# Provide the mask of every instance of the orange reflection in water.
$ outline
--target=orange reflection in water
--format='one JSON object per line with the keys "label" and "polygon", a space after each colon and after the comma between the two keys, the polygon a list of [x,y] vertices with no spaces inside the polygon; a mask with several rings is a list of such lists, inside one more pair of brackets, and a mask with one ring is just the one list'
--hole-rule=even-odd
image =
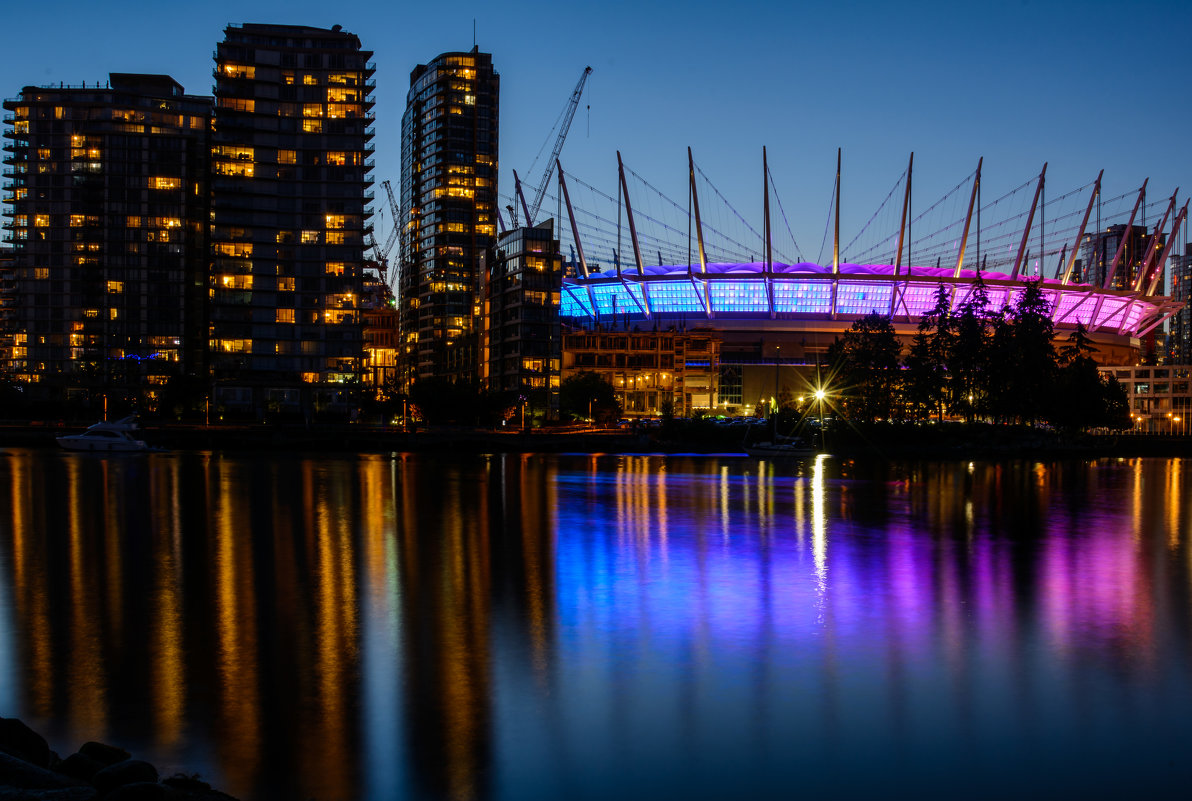
{"label": "orange reflection in water", "polygon": [[248,523],[248,500],[244,487],[248,474],[229,459],[214,457],[209,466],[207,488],[210,513],[208,532],[214,546],[212,557],[218,662],[217,716],[220,736],[215,744],[223,767],[231,783],[239,787],[251,787],[261,758],[261,727],[258,662],[257,604],[252,543],[254,533]]}

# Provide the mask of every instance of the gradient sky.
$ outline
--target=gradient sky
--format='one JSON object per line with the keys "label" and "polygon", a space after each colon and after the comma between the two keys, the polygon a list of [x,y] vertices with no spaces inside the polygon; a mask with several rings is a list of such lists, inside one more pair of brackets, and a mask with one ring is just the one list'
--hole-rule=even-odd
{"label": "gradient sky", "polygon": [[760,229],[762,145],[799,242],[819,244],[833,183],[837,147],[844,148],[842,239],[856,232],[877,208],[915,151],[915,205],[922,209],[965,178],[983,155],[986,200],[1031,179],[1048,160],[1048,196],[1089,184],[1104,167],[1106,197],[1129,191],[1150,176],[1150,199],[1192,191],[1189,139],[1192,117],[1188,80],[1192,63],[1192,3],[1182,0],[1132,2],[841,2],[829,3],[705,2],[478,3],[320,2],[86,2],[73,0],[47,5],[24,3],[7,7],[3,94],[16,97],[22,86],[105,80],[108,72],[168,72],[194,94],[211,93],[212,51],[229,21],[344,26],[376,53],[376,182],[400,177],[400,125],[411,68],[445,51],[471,49],[474,20],[478,45],[492,54],[501,79],[501,192],[509,192],[513,167],[524,173],[542,146],[585,65],[594,69],[562,157],[565,169],[613,195],[618,148],[629,166],[682,204],[686,198],[686,145],[721,191]]}

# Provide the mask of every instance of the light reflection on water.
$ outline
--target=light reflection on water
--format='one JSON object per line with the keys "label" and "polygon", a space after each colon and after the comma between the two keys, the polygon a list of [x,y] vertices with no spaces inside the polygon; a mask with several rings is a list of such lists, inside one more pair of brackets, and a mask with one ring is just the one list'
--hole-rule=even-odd
{"label": "light reflection on water", "polygon": [[825,459],[786,465],[743,459],[576,456],[285,458],[175,453],[114,460],[36,450],[0,454],[0,710],[44,729],[63,754],[89,738],[115,742],[171,771],[197,772],[244,799],[783,797],[792,795],[951,797],[1173,795],[1192,777],[1184,759],[1192,710],[1188,472],[1180,459],[1085,463],[945,463],[866,468]]}

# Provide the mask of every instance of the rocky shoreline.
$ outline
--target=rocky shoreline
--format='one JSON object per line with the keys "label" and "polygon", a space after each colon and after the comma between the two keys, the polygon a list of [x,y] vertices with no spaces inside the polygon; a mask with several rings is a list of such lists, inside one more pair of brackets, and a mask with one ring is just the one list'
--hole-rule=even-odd
{"label": "rocky shoreline", "polygon": [[0,717],[0,801],[237,801],[230,796],[214,789],[194,776],[178,775],[160,779],[157,769],[148,762],[132,758],[130,753],[118,747],[96,742],[88,742],[64,759],[50,749],[46,740],[18,719]]}

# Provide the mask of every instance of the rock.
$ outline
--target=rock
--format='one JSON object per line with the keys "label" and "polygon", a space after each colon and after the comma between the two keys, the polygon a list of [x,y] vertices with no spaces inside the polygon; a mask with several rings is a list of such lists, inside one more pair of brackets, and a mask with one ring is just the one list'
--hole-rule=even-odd
{"label": "rock", "polygon": [[153,782],[136,782],[120,786],[105,796],[103,801],[171,801],[178,798],[174,791],[160,784]]}
{"label": "rock", "polygon": [[140,782],[157,783],[158,775],[156,768],[149,763],[142,760],[129,759],[104,768],[95,774],[92,781],[96,788],[102,793],[108,793],[120,786]]}
{"label": "rock", "polygon": [[0,786],[0,801],[96,801],[99,797],[98,793],[92,786],[76,786],[54,789],[34,789]]}
{"label": "rock", "polygon": [[237,801],[233,797],[212,789],[208,783],[202,781],[195,777],[179,774],[163,780],[162,784],[169,787],[176,792],[175,798],[185,801]]}
{"label": "rock", "polygon": [[132,755],[123,749],[106,744],[90,741],[80,747],[79,753],[96,761],[106,767],[130,759]]}
{"label": "rock", "polygon": [[161,784],[182,792],[188,792],[211,791],[211,786],[207,783],[202,781],[195,776],[188,776],[181,774],[178,774],[162,780]]}
{"label": "rock", "polygon": [[99,761],[80,752],[69,756],[56,767],[56,771],[71,777],[85,781],[90,782],[97,773],[108,765]]}
{"label": "rock", "polygon": [[35,766],[44,768],[49,765],[50,749],[45,739],[19,720],[0,717],[0,750]]}
{"label": "rock", "polygon": [[0,751],[0,788],[11,789],[17,788],[35,790],[58,789],[79,786],[81,783],[66,776],[60,775]]}

